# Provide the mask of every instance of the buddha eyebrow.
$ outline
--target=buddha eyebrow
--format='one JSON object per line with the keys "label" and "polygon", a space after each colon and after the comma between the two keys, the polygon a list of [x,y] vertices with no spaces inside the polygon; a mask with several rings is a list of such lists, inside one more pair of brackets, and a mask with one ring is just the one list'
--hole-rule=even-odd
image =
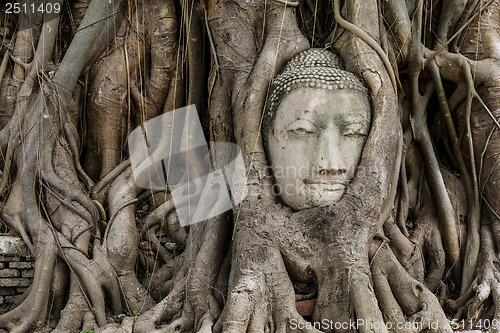
{"label": "buddha eyebrow", "polygon": [[295,112],[311,113],[313,113],[313,111],[306,109],[299,109]]}
{"label": "buddha eyebrow", "polygon": [[311,119],[309,119],[314,113],[314,111],[306,109],[297,109],[295,112],[295,120],[301,120],[299,119],[307,120],[312,122]]}
{"label": "buddha eyebrow", "polygon": [[295,122],[300,120],[309,122],[311,124],[315,127],[317,128],[317,125],[313,122],[311,120],[299,117],[296,117],[295,119],[286,125],[287,127],[294,123]]}
{"label": "buddha eyebrow", "polygon": [[344,118],[343,121],[350,124],[358,123],[359,124],[364,124],[366,123],[366,119],[354,118]]}
{"label": "buddha eyebrow", "polygon": [[353,123],[357,122],[362,123],[362,122],[366,122],[367,118],[365,115],[353,114],[349,114],[347,115],[343,115],[342,118],[344,121]]}

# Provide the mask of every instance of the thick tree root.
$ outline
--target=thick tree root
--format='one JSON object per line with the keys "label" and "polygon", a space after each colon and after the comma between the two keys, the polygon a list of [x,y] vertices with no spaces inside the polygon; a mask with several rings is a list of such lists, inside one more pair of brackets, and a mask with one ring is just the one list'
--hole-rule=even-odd
{"label": "thick tree root", "polygon": [[423,332],[427,330],[430,332],[452,332],[448,319],[444,313],[438,300],[424,285],[411,277],[398,261],[386,243],[377,242],[371,246],[372,260],[372,275],[374,283],[375,292],[379,301],[380,307],[386,321],[386,327],[391,328],[396,332]]}
{"label": "thick tree root", "polygon": [[136,322],[134,328],[134,332],[141,333],[147,333],[152,332],[156,329],[156,325],[173,317],[182,309],[185,298],[185,289],[186,277],[177,281],[169,295],[147,312],[139,317]]}
{"label": "thick tree root", "polygon": [[139,190],[134,182],[131,169],[129,168],[113,182],[108,199],[110,211],[113,220],[109,222],[104,238],[103,246],[106,250],[105,255],[109,260],[114,269],[117,273],[121,288],[122,293],[125,298],[126,309],[130,314],[134,311],[143,312],[153,306],[155,303],[141,284],[140,284],[135,275],[135,267],[138,253],[139,237],[136,226],[135,215],[135,204],[126,205],[137,197]]}
{"label": "thick tree root", "polygon": [[[500,271],[498,265],[498,255],[495,250],[494,240],[489,225],[482,224],[481,229],[481,254],[476,276],[468,290],[462,296],[456,300],[448,300],[446,304],[450,311],[457,312],[456,318],[459,323],[463,317],[469,329],[481,329],[484,324],[485,320],[491,324],[490,331],[496,333],[500,332]],[[486,308],[491,295],[492,304],[488,311]]]}
{"label": "thick tree root", "polygon": [[[104,256],[100,256],[99,241],[94,242],[93,260],[86,256],[89,246],[90,231],[96,218],[96,207],[78,188],[76,171],[72,166],[73,160],[68,154],[70,149],[65,149],[65,139],[57,141],[58,129],[53,125],[57,123],[58,102],[49,92],[47,96],[40,95],[40,103],[35,105],[27,122],[36,124],[28,127],[25,139],[26,149],[44,153],[39,161],[35,153],[28,158],[24,155],[16,156],[19,181],[14,184],[3,213],[10,221],[21,220],[29,234],[33,237],[36,261],[34,282],[29,294],[23,303],[0,319],[0,323],[18,332],[28,331],[40,318],[45,318],[54,268],[56,253],[66,262],[79,288],[86,287],[82,295],[88,294],[86,301],[92,312],[82,310],[80,320],[85,325],[95,327],[95,320],[100,327],[107,324],[104,289],[109,297],[111,307],[114,311],[121,312],[121,304],[116,276]],[[36,192],[32,185],[37,182],[45,183],[47,206],[42,206],[40,211]],[[74,291],[73,302],[81,303],[77,296],[78,292]],[[86,304],[77,304],[84,309]],[[38,126],[37,119],[43,119]],[[40,171],[41,166],[47,173]],[[69,310],[72,303],[70,297]],[[77,312],[76,319],[79,328]]]}
{"label": "thick tree root", "polygon": [[55,263],[57,246],[55,241],[49,231],[41,232],[40,236],[44,237],[44,241],[37,242],[37,253],[35,258],[36,262],[35,269],[35,276],[29,293],[26,299],[15,309],[0,316],[0,328],[4,328],[14,333],[27,332],[40,318],[42,313],[45,313],[47,304],[49,298],[50,284]]}
{"label": "thick tree root", "polygon": [[[256,243],[244,249],[245,257],[239,256],[238,261],[238,267],[259,267],[259,270],[238,269],[231,272],[231,280],[235,282],[232,286],[228,295],[228,299],[220,318],[214,328],[214,332],[289,332],[293,331],[304,332],[320,332],[307,324],[297,311],[295,304],[295,298],[292,284],[287,274],[281,254],[275,247],[268,244]],[[266,263],[255,261],[258,257],[266,261]],[[261,256],[256,257],[254,252],[258,252]],[[252,265],[248,265],[253,261]]]}
{"label": "thick tree root", "polygon": [[[87,134],[87,152],[85,159],[84,167],[89,176],[95,179],[100,179],[114,169],[122,159],[122,152],[121,148],[127,132],[127,116],[131,111],[127,101],[128,88],[127,75],[128,71],[135,72],[138,65],[137,53],[132,50],[137,44],[132,42],[127,54],[131,56],[125,60],[124,50],[129,48],[128,38],[123,37],[115,39],[115,50],[96,64],[91,74],[93,79],[89,87],[90,95],[87,113],[87,122],[92,131]],[[127,24],[124,20],[121,29],[121,33],[125,33]],[[101,165],[95,162],[100,161]]]}

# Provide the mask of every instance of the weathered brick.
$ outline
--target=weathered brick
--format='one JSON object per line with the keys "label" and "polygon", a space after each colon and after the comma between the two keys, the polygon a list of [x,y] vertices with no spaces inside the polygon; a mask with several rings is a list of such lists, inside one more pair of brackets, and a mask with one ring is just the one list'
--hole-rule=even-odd
{"label": "weathered brick", "polygon": [[15,295],[16,293],[16,288],[12,287],[4,287],[0,288],[0,296],[6,296]]}
{"label": "weathered brick", "polygon": [[3,269],[5,266],[6,265],[2,262],[0,262],[0,269]]}
{"label": "weathered brick", "polygon": [[30,269],[35,267],[35,263],[33,262],[29,262],[20,261],[16,262],[13,262],[9,263],[9,268],[24,269]]}
{"label": "weathered brick", "polygon": [[15,256],[11,256],[3,255],[4,254],[0,255],[0,261],[7,262],[21,261],[21,257]]}
{"label": "weathered brick", "polygon": [[22,294],[29,288],[27,287],[17,287],[16,290],[17,294]]}
{"label": "weathered brick", "polygon": [[10,304],[14,303],[17,299],[19,296],[20,295],[16,295],[12,296],[7,296],[3,297],[5,298],[5,303]]}
{"label": "weathered brick", "polygon": [[16,269],[1,269],[0,272],[0,277],[7,277],[5,278],[11,277],[9,278],[19,277],[20,275],[20,271]]}
{"label": "weathered brick", "polygon": [[14,278],[16,279],[10,278],[0,278],[0,287],[26,287],[32,284],[32,279],[28,278]]}
{"label": "weathered brick", "polygon": [[21,277],[33,278],[34,276],[34,270],[32,269],[28,269],[30,270],[22,270],[21,275],[23,276]]}

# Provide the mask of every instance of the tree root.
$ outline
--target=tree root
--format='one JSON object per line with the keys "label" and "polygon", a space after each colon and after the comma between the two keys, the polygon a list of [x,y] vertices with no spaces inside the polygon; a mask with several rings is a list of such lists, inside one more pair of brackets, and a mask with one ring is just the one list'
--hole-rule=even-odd
{"label": "tree root", "polygon": [[107,190],[109,190],[109,184],[117,177],[128,168],[131,164],[130,159],[127,159],[118,165],[111,171],[103,177],[101,179],[92,189],[91,194],[91,198],[99,201],[100,202],[104,202],[107,195]]}
{"label": "tree root", "polygon": [[[182,267],[170,261],[160,269],[158,277],[152,276],[150,282],[161,277],[168,279],[173,287],[169,294],[156,306],[144,314],[138,322],[139,332],[145,332],[164,321],[174,319],[170,323],[160,328],[157,332],[167,332],[186,329],[194,326],[197,332],[211,332],[214,324],[220,313],[220,306],[213,295],[213,286],[222,260],[225,249],[224,243],[230,233],[230,228],[227,222],[227,216],[224,214],[201,224],[192,225],[190,234],[186,242],[186,249],[180,257],[184,258]],[[177,315],[182,308],[182,316],[175,318],[174,308],[178,310]],[[186,265],[186,258],[190,258]]]}
{"label": "tree root", "polygon": [[96,325],[89,327],[87,318],[84,324],[84,320],[87,315],[91,311],[79,285],[75,280],[78,277],[70,276],[69,298],[64,308],[61,312],[61,318],[53,332],[57,333],[70,332],[78,330],[82,327],[94,328],[98,325],[94,322]]}
{"label": "tree root", "polygon": [[176,282],[173,289],[167,297],[166,297],[160,302],[138,318],[134,327],[134,332],[141,333],[147,333],[152,332],[156,329],[156,325],[175,316],[182,308],[185,298],[185,287],[186,279],[185,277]]}
{"label": "tree root", "polygon": [[[54,125],[57,121],[58,104],[49,93],[45,98],[42,93],[43,106],[36,105],[28,121],[42,119],[40,126],[28,126],[25,142],[27,148],[44,153],[40,162],[35,153],[28,158],[24,155],[15,155],[19,180],[15,183],[3,212],[14,220],[19,217],[26,227],[28,233],[33,237],[36,256],[35,277],[33,285],[25,301],[15,309],[5,315],[5,320],[0,320],[3,324],[13,328],[13,332],[25,332],[38,320],[45,317],[57,249],[60,257],[65,260],[75,278],[74,281],[81,279],[89,295],[89,306],[92,311],[91,322],[95,316],[99,325],[103,326],[107,323],[105,307],[105,299],[101,286],[105,289],[110,297],[111,309],[121,312],[121,303],[114,271],[104,271],[107,261],[99,259],[99,243],[94,243],[94,261],[87,258],[88,244],[90,233],[86,226],[94,221],[90,217],[89,210],[95,209],[94,204],[73,184],[78,182],[75,169],[71,168],[72,158],[66,155],[70,151],[63,147],[65,140],[56,141],[57,129]],[[47,191],[49,214],[42,205],[43,211],[39,211],[36,192],[33,186],[37,178],[51,186],[58,185],[57,191],[62,194],[53,196],[55,192]],[[65,196],[76,200],[67,200],[63,206],[57,201],[64,202],[61,198]],[[40,165],[48,173],[38,172]],[[61,179],[63,174],[73,185]],[[82,320],[86,322],[89,315],[85,315]],[[52,219],[60,219],[65,222],[59,220],[52,224]],[[65,234],[54,229],[54,225]],[[40,228],[41,224],[50,228]],[[74,246],[66,237],[74,241]],[[73,210],[68,208],[74,204]],[[24,313],[31,313],[27,317]]]}
{"label": "tree root", "polygon": [[[113,170],[122,159],[122,144],[125,140],[127,128],[127,112],[130,107],[127,102],[127,73],[125,69],[124,48],[132,47],[128,53],[134,56],[128,59],[129,70],[135,72],[139,62],[133,49],[137,45],[131,40],[130,44],[126,41],[130,38],[115,38],[115,48],[113,52],[102,59],[93,68],[91,75],[93,79],[89,88],[90,98],[88,103],[87,120],[88,126],[94,130],[86,135],[87,154],[84,159],[84,168],[91,178],[100,179]],[[126,22],[123,22],[120,30],[124,33]],[[100,165],[94,161],[102,161]]]}
{"label": "tree root", "polygon": [[[238,269],[232,272],[231,280],[233,281],[228,297],[220,318],[212,331],[217,332],[288,332],[292,331],[307,332],[321,332],[309,326],[299,314],[295,306],[295,298],[292,284],[287,274],[281,254],[273,246],[262,244],[252,244],[251,248],[245,249],[246,256],[238,259],[239,267],[252,267],[247,264],[256,259],[255,253],[260,253],[262,260],[271,261],[273,265],[262,265],[259,261],[253,263],[261,268],[257,270]],[[300,329],[295,330],[296,324]]]}
{"label": "tree root", "polygon": [[[462,318],[465,318],[465,323],[473,325],[468,329],[475,329],[479,320],[489,320],[492,324],[490,328],[491,332],[497,333],[500,332],[500,292],[500,271],[498,265],[498,255],[495,250],[494,240],[488,223],[481,226],[481,250],[480,261],[477,267],[477,273],[469,288],[465,291],[461,297],[455,300],[448,300],[446,303],[447,308],[452,311],[457,311],[457,317],[459,323]],[[491,295],[492,301],[492,306],[488,312],[485,305]]]}
{"label": "tree root", "polygon": [[106,250],[106,255],[117,274],[121,285],[123,295],[126,299],[127,309],[130,312],[136,311],[143,312],[151,307],[155,304],[144,288],[138,281],[134,273],[137,257],[139,241],[135,218],[135,205],[129,205],[120,210],[124,202],[127,202],[136,198],[139,191],[134,181],[130,167],[112,183],[108,201],[111,215],[114,216],[114,222],[108,225],[108,229],[105,235],[103,246]]}
{"label": "tree root", "polygon": [[372,244],[371,249],[373,266],[372,267],[372,273],[375,291],[382,311],[386,320],[387,325],[393,328],[395,332],[422,332],[427,330],[430,332],[452,332],[450,325],[438,301],[435,297],[424,285],[410,277],[406,270],[401,266],[385,242],[376,244]]}
{"label": "tree root", "polygon": [[13,333],[27,332],[39,319],[41,314],[46,310],[47,303],[49,298],[50,284],[55,263],[56,255],[56,243],[48,230],[40,232],[40,235],[44,240],[37,243],[37,249],[35,269],[35,276],[29,293],[26,299],[16,308],[0,316],[0,328],[4,328]]}

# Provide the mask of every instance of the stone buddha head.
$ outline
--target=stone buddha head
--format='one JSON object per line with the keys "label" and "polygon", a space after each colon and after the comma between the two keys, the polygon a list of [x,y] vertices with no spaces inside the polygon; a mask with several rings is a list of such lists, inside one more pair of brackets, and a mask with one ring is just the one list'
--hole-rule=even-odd
{"label": "stone buddha head", "polygon": [[371,118],[371,108],[367,90],[356,75],[345,70],[341,59],[335,54],[324,49],[309,49],[291,59],[273,81],[264,113],[263,128],[263,135],[267,156],[275,178],[274,191],[284,203],[296,210],[300,210],[338,202],[344,194],[348,185],[353,178],[370,128]]}

